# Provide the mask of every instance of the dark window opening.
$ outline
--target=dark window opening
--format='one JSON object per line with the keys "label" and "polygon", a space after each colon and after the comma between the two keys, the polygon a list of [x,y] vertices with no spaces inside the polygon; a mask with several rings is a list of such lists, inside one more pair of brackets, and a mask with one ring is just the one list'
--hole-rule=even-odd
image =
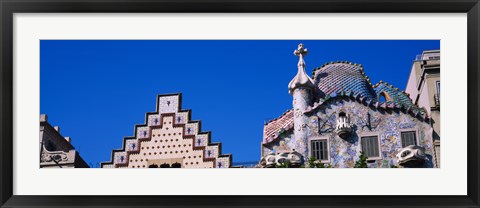
{"label": "dark window opening", "polygon": [[160,168],[170,168],[170,165],[165,163],[161,165],[160,164]]}
{"label": "dark window opening", "polygon": [[175,163],[173,163],[171,167],[174,168],[181,168],[181,164],[177,162]]}
{"label": "dark window opening", "polygon": [[328,151],[327,140],[315,140],[311,142],[311,156],[318,160],[327,160],[328,158]]}
{"label": "dark window opening", "polygon": [[377,157],[381,156],[379,154],[378,137],[376,136],[370,136],[366,137],[362,137],[361,140],[362,150],[365,156],[369,158],[372,157]]}
{"label": "dark window opening", "polygon": [[416,132],[414,131],[411,131],[407,132],[401,132],[402,148],[411,145],[417,145],[416,138]]}
{"label": "dark window opening", "polygon": [[390,96],[384,91],[379,94],[379,98],[378,98],[380,103],[382,103],[387,102],[391,100]]}

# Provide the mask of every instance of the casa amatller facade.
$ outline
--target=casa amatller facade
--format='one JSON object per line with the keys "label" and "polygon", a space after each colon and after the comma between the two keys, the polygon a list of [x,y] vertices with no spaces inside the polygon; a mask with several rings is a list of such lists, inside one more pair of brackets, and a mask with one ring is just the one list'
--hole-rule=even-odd
{"label": "casa amatller facade", "polygon": [[293,53],[299,57],[297,74],[288,85],[288,89],[293,98],[293,108],[287,111],[277,118],[266,123],[264,127],[260,167],[274,167],[280,163],[287,161],[294,167],[304,165],[308,159],[312,158],[335,168],[352,168],[362,152],[367,158],[369,168],[409,167],[432,168],[436,167],[435,150],[432,137],[433,129],[425,109],[413,104],[408,94],[385,82],[381,81],[375,85],[371,84],[361,65],[348,62],[331,62],[315,69],[312,74],[312,78],[307,75],[305,69],[306,64],[304,59],[308,52],[301,43]]}
{"label": "casa amatller facade", "polygon": [[102,168],[229,168],[232,164],[232,156],[222,154],[221,143],[211,143],[211,132],[201,132],[201,121],[191,121],[191,110],[181,110],[181,94],[167,94],[157,96],[157,112],[147,113],[145,124],[135,126],[135,136],[124,138],[122,149],[112,151],[112,161],[100,164]]}

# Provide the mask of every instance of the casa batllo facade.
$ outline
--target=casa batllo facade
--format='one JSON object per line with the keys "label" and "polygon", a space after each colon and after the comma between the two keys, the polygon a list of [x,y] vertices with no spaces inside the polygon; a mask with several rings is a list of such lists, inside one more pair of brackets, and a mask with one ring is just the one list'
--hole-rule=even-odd
{"label": "casa batllo facade", "polygon": [[299,57],[298,72],[288,86],[289,92],[293,98],[293,109],[287,111],[277,118],[266,123],[264,127],[260,167],[274,167],[284,161],[288,161],[294,166],[302,166],[311,158],[335,168],[352,168],[359,159],[362,151],[367,158],[369,168],[409,167],[424,168],[436,168],[435,151],[432,138],[433,130],[427,110],[414,104],[407,93],[383,81],[373,85],[361,65],[345,61],[327,63],[320,67],[314,69],[311,77],[306,74],[304,58],[307,54],[307,50],[301,43],[294,54]]}

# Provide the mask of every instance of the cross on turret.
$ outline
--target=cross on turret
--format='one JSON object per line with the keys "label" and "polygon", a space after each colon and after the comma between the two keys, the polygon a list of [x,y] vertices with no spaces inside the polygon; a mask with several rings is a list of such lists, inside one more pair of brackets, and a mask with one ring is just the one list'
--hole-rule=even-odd
{"label": "cross on turret", "polygon": [[304,56],[308,54],[308,49],[304,48],[304,44],[302,43],[301,42],[298,46],[297,50],[294,51],[294,53],[296,56],[300,56],[300,55]]}
{"label": "cross on turret", "polygon": [[304,48],[304,44],[302,43],[301,42],[298,46],[298,48],[294,51],[294,55],[299,56],[298,68],[299,67],[303,67],[304,69],[305,65],[305,62],[303,58],[305,56],[308,54],[308,49]]}

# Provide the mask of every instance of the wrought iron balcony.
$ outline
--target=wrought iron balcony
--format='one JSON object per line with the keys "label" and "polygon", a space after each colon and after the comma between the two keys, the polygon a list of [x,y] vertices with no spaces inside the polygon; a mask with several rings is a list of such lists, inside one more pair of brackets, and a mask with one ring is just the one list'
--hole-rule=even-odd
{"label": "wrought iron balcony", "polygon": [[352,128],[350,122],[350,120],[347,116],[343,115],[342,115],[337,118],[337,124],[335,130],[336,133],[343,139],[347,139],[350,135],[352,132]]}

